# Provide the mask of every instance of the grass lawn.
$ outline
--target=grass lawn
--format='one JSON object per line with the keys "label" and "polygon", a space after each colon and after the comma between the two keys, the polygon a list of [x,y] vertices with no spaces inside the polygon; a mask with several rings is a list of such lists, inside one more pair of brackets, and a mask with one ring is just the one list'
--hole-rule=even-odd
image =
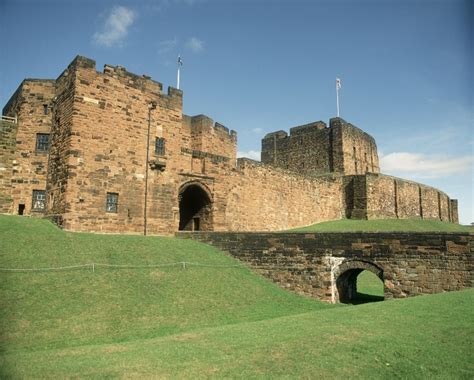
{"label": "grass lawn", "polygon": [[310,226],[302,227],[291,230],[291,232],[474,232],[472,227],[435,220],[403,219],[393,220],[394,219],[382,220],[360,220],[342,219],[344,220],[329,221],[316,224]]}
{"label": "grass lawn", "polygon": [[[60,271],[0,272],[0,378],[223,378],[340,378],[344,377],[375,378],[472,378],[474,374],[472,348],[474,331],[472,322],[474,294],[473,290],[356,306],[330,305],[286,292],[243,267],[231,267],[238,264],[234,259],[211,247],[197,242],[171,238],[65,233],[42,219],[0,216],[0,268],[34,268],[78,265],[92,262],[121,265],[169,264],[183,261],[205,264],[210,266],[177,266],[141,268],[82,268]],[[358,282],[359,291],[376,295],[377,289],[372,280],[361,275]]]}

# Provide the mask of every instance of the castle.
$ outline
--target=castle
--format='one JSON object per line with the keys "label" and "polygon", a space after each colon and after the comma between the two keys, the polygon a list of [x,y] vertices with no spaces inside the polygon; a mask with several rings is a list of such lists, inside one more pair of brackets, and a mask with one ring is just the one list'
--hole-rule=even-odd
{"label": "castle", "polygon": [[322,121],[292,128],[289,135],[284,130],[268,134],[262,140],[261,162],[236,157],[237,133],[203,115],[189,117],[182,113],[182,91],[169,87],[167,93],[162,93],[162,84],[146,76],[138,76],[118,66],[105,65],[103,72],[97,72],[95,61],[78,55],[56,80],[25,79],[4,108],[0,129],[0,213],[47,216],[66,230],[116,233],[171,234],[179,230],[242,231],[276,231],[335,219],[419,218],[458,222],[457,202],[435,188],[380,173],[376,143],[371,136],[340,118],[332,118],[328,126]]}

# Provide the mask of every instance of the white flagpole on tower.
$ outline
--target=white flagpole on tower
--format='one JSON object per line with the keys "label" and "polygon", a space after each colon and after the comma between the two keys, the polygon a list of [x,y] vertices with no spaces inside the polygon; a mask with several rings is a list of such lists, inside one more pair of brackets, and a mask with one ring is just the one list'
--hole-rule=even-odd
{"label": "white flagpole on tower", "polygon": [[177,89],[180,89],[180,69],[183,64],[182,60],[179,54],[177,62],[178,66],[177,71]]}
{"label": "white flagpole on tower", "polygon": [[338,78],[336,78],[336,94],[337,112],[337,117],[341,116],[340,115],[339,108],[339,90],[341,87],[341,80]]}

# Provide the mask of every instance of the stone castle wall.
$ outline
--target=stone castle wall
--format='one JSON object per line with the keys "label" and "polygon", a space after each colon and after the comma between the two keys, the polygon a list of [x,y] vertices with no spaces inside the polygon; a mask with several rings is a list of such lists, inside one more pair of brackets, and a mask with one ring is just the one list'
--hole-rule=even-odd
{"label": "stone castle wall", "polygon": [[[341,290],[339,277],[352,271],[371,270],[383,280],[385,299],[396,298],[466,289],[474,286],[472,273],[473,257],[472,235],[465,233],[234,233],[202,232],[192,233],[180,232],[176,236],[202,241],[216,246],[249,265],[254,270],[273,281],[283,288],[330,302],[338,301]],[[356,282],[347,285],[356,287]]]}
{"label": "stone castle wall", "polygon": [[[379,170],[375,141],[364,132],[339,118],[331,119],[329,129],[322,121],[290,129],[290,136],[282,131],[267,135],[262,142],[262,163],[246,159],[236,160],[237,134],[204,115],[190,116],[182,114],[182,92],[171,87],[164,94],[161,84],[146,76],[138,76],[119,66],[105,65],[103,72],[96,71],[96,61],[78,56],[56,80],[25,80],[5,108],[5,114],[19,117],[16,135],[2,134],[1,144],[14,147],[14,156],[0,156],[0,164],[4,168],[3,181],[4,193],[10,191],[13,204],[6,199],[0,202],[2,210],[16,214],[20,204],[25,205],[24,214],[31,214],[32,194],[33,190],[46,190],[47,200],[46,214],[65,229],[77,231],[170,234],[179,229],[254,231],[283,230],[323,221],[344,218],[402,218],[417,217],[457,221],[457,203],[433,188],[377,174]],[[50,133],[50,153],[34,151],[37,133]],[[113,210],[106,208],[109,195],[117,200]]]}
{"label": "stone castle wall", "polygon": [[372,173],[380,173],[376,142],[370,135],[369,135],[358,128],[340,118],[334,118],[330,120],[330,125],[334,132],[333,144],[335,168],[340,172],[346,175]]}
{"label": "stone castle wall", "polygon": [[300,173],[312,174],[325,173],[331,172],[330,163],[330,134],[331,130],[327,128],[325,122],[317,122],[297,127],[291,128],[289,136],[285,131],[279,131],[267,134],[262,141],[262,149],[261,158],[263,163]]}
{"label": "stone castle wall", "polygon": [[38,150],[36,144],[38,134],[50,134],[51,124],[51,102],[55,92],[55,81],[48,80],[25,79],[3,110],[4,115],[18,118],[14,159],[12,163],[11,186],[11,194],[13,201],[11,208],[13,212],[17,212],[21,207],[24,214],[33,214],[42,212],[33,209],[32,200],[33,189],[44,191],[46,187],[46,177],[48,165],[48,151]]}
{"label": "stone castle wall", "polygon": [[331,172],[348,175],[380,172],[376,144],[372,137],[358,128],[340,118],[332,118],[329,128],[321,121],[291,128],[289,136],[285,131],[279,131],[267,134],[262,140],[262,151],[261,158],[263,163],[308,175],[333,173]]}
{"label": "stone castle wall", "polygon": [[16,140],[17,124],[13,122],[0,120],[0,213],[13,213],[13,199],[11,195],[11,189],[12,191],[11,183],[13,167],[15,163],[16,147]]}
{"label": "stone castle wall", "polygon": [[231,173],[231,181],[226,181],[225,224],[221,230],[242,231],[267,231],[288,229],[323,221],[343,218],[342,191],[342,177],[336,175],[309,178],[304,176],[247,159],[239,159],[239,171]]}
{"label": "stone castle wall", "polygon": [[[394,177],[378,174],[368,174],[361,180],[365,182],[366,212],[365,218],[370,219],[399,219],[418,218],[440,220],[449,222],[458,223],[457,211],[453,213],[449,197],[444,193],[434,188],[414,182]],[[363,194],[359,196],[363,199]]]}

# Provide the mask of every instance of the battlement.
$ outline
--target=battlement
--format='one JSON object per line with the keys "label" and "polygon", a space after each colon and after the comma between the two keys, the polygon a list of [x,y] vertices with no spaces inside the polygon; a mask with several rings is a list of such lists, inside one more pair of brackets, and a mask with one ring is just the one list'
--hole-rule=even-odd
{"label": "battlement", "polygon": [[368,140],[369,140],[375,144],[375,139],[370,135],[361,129],[354,125],[345,121],[345,120],[339,117],[335,117],[330,119],[330,128],[344,128],[348,131],[359,134]]}
{"label": "battlement", "polygon": [[290,129],[290,136],[300,136],[308,133],[312,133],[316,131],[322,130],[327,128],[327,124],[322,121],[318,121],[316,122],[294,127]]}
{"label": "battlement", "polygon": [[263,140],[270,140],[279,139],[283,139],[288,137],[288,133],[286,131],[280,130],[279,131],[268,133],[264,136]]}
{"label": "battlement", "polygon": [[217,134],[223,137],[228,138],[233,141],[237,139],[237,133],[235,130],[231,130],[218,122],[214,122],[212,118],[202,114],[193,116],[183,115],[183,123],[187,124],[190,128],[192,133],[198,133],[202,132],[206,130]]}
{"label": "battlement", "polygon": [[262,162],[300,173],[313,175],[332,172],[346,174],[363,174],[369,172],[379,172],[377,150],[374,138],[340,117],[330,119],[330,128],[324,121],[318,121],[291,128],[289,134],[282,130],[266,134],[262,141],[262,152],[261,156]]}
{"label": "battlement", "polygon": [[105,63],[103,72],[98,72],[96,69],[96,61],[86,57],[78,55],[74,59],[60,75],[57,80],[63,77],[67,77],[72,72],[74,72],[80,69],[90,70],[98,74],[103,75],[117,79],[126,86],[132,88],[147,92],[157,96],[182,99],[183,93],[181,90],[169,86],[166,95],[163,91],[163,83],[154,80],[148,75],[140,75],[127,71],[125,67],[120,65],[113,66]]}
{"label": "battlement", "polygon": [[2,114],[7,116],[14,117],[19,111],[18,107],[26,98],[25,93],[24,95],[25,90],[29,92],[34,91],[34,95],[37,101],[46,103],[47,105],[50,101],[52,96],[51,93],[51,89],[53,89],[55,85],[56,80],[48,79],[26,78],[20,84],[16,90],[2,110]]}

